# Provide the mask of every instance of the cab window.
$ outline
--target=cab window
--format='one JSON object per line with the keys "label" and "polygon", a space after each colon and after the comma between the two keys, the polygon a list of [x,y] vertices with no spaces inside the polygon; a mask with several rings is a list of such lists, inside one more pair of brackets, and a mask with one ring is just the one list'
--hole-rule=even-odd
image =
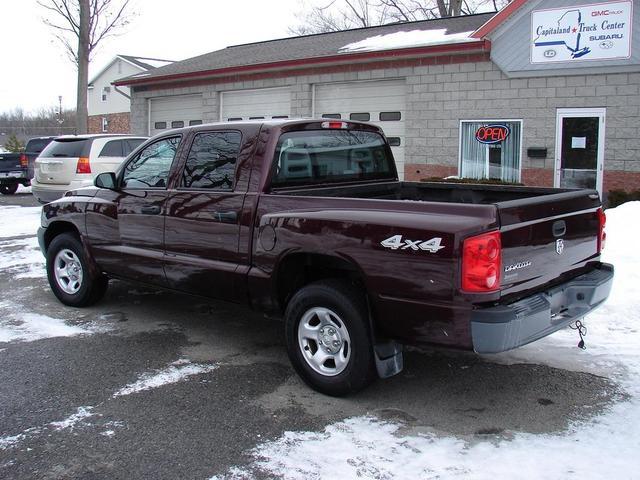
{"label": "cab window", "polygon": [[171,137],[162,139],[147,146],[126,165],[124,170],[122,186],[128,188],[137,188],[141,189],[152,188],[166,188],[168,180],[169,173],[179,145],[180,137]]}
{"label": "cab window", "polygon": [[182,177],[182,187],[197,189],[232,190],[234,185],[236,164],[241,142],[241,134],[235,131],[212,132],[198,133],[194,139],[186,161]]}

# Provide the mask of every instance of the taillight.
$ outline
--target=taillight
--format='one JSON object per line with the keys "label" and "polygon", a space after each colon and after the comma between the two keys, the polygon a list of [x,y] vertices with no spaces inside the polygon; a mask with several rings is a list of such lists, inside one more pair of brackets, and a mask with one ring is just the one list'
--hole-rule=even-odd
{"label": "taillight", "polygon": [[22,153],[20,156],[20,164],[22,168],[28,167],[28,159],[26,155],[27,154]]}
{"label": "taillight", "polygon": [[462,277],[461,286],[463,291],[477,293],[484,293],[499,290],[501,278],[501,238],[499,230],[492,232],[468,238],[463,242],[462,253]]}
{"label": "taillight", "polygon": [[76,173],[81,174],[89,174],[91,173],[91,169],[88,157],[79,157],[77,163]]}
{"label": "taillight", "polygon": [[606,240],[606,234],[605,230],[606,220],[606,215],[601,207],[597,211],[599,226],[598,238],[597,247],[597,252],[600,253],[604,249]]}

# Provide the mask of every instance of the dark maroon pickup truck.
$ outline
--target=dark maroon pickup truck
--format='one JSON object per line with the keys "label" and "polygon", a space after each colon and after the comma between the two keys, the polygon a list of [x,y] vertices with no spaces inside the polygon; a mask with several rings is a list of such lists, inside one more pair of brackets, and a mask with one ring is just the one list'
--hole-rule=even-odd
{"label": "dark maroon pickup truck", "polygon": [[170,131],[144,143],[128,157],[117,172],[98,175],[95,187],[68,192],[65,197],[44,206],[39,239],[47,258],[48,281],[60,302],[80,308],[101,299],[110,276],[193,294],[248,304],[254,309],[284,318],[288,354],[297,372],[312,387],[327,394],[342,395],[363,388],[377,376],[388,377],[402,370],[402,344],[443,346],[485,353],[501,352],[535,341],[582,317],[607,299],[613,278],[613,266],[599,262],[604,240],[604,218],[597,191],[407,182],[399,181],[389,145],[380,129],[365,123],[315,120],[271,121],[210,124]]}

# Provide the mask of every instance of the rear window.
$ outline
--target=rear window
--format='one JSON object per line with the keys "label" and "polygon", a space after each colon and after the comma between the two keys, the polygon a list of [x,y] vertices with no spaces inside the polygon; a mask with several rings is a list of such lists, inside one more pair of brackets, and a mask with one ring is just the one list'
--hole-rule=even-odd
{"label": "rear window", "polygon": [[47,145],[51,141],[48,139],[32,139],[27,142],[26,146],[25,151],[31,153],[40,153]]}
{"label": "rear window", "polygon": [[72,139],[57,139],[52,141],[41,153],[41,157],[80,157],[86,144],[91,140],[84,138],[74,138]]}
{"label": "rear window", "polygon": [[382,136],[373,132],[353,130],[320,130],[284,133],[279,139],[274,158],[272,182],[273,187],[281,187],[305,184],[338,182],[342,181],[371,180],[395,177],[395,171],[392,158]]}

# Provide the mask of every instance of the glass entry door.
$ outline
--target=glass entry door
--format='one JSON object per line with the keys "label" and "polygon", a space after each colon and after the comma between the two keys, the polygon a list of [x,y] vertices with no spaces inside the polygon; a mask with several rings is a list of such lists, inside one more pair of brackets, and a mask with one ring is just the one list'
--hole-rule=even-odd
{"label": "glass entry door", "polygon": [[554,186],[564,188],[586,188],[595,189],[602,194],[602,181],[604,146],[605,108],[593,108],[589,109],[558,109],[557,118],[556,157]]}

